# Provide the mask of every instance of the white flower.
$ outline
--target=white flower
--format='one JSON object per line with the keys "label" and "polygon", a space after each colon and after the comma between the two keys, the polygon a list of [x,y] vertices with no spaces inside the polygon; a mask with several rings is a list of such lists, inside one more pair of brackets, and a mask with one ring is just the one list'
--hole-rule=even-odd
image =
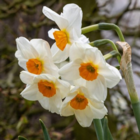
{"label": "white flower", "polygon": [[63,9],[63,13],[62,13],[59,15],[47,7],[43,7],[43,11],[44,15],[56,23],[60,29],[51,29],[48,33],[50,38],[55,39],[56,43],[54,43],[51,49],[51,50],[53,57],[54,62],[57,63],[64,61],[69,55],[69,49],[70,49],[73,42],[77,41],[85,43],[87,43],[89,42],[87,38],[83,35],[81,35],[81,31],[82,15],[82,11],[80,7],[75,4],[67,4]]}
{"label": "white flower", "polygon": [[31,73],[36,74],[38,75],[42,73],[46,73],[51,74],[55,76],[58,76],[58,68],[54,65],[51,53],[49,44],[45,40],[39,39],[33,39],[30,41],[23,37],[20,37],[16,39],[17,46],[17,50],[15,54],[16,57],[18,58],[19,64],[22,68],[30,72]]}
{"label": "white flower", "polygon": [[77,85],[87,87],[88,91],[96,98],[100,100],[105,100],[107,95],[107,87],[110,88],[114,87],[120,81],[121,77],[121,76],[118,70],[114,67],[106,63],[103,56],[99,50],[98,49],[87,44],[83,44],[75,43],[75,47],[72,47],[70,54],[71,62],[62,67],[59,71],[59,73],[64,80],[74,80],[75,85]]}
{"label": "white flower", "polygon": [[48,74],[35,75],[30,73],[26,71],[22,71],[20,75],[20,77],[23,83],[27,84],[26,88],[21,92],[21,94],[25,99],[29,100],[34,101],[38,100],[42,106],[44,108],[52,112],[52,113],[54,112],[59,114],[59,111],[62,103],[62,99],[66,97],[69,92],[70,88],[70,85],[66,82],[58,79],[53,76],[52,76]]}
{"label": "white flower", "polygon": [[60,115],[65,116],[69,116],[74,114],[75,115],[77,120],[81,126],[85,127],[89,127],[94,119],[101,119],[107,114],[107,110],[103,103],[103,102],[97,100],[91,97],[86,88],[82,87],[77,87],[73,88],[63,102],[62,105],[60,112]]}

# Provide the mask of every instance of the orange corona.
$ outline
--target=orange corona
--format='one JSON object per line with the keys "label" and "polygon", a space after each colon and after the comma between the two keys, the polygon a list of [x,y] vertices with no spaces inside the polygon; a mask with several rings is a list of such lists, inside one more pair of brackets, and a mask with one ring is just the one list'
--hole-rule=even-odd
{"label": "orange corona", "polygon": [[96,79],[98,75],[98,66],[94,65],[90,62],[86,63],[82,63],[79,69],[79,73],[81,77],[89,81],[92,81]]}
{"label": "orange corona", "polygon": [[42,79],[38,84],[38,88],[39,90],[43,95],[44,96],[49,98],[55,95],[56,94],[56,90],[54,84],[50,82],[46,81],[42,81]]}
{"label": "orange corona", "polygon": [[42,63],[37,59],[29,59],[26,63],[27,70],[32,73],[35,74],[39,75],[40,74],[42,73]]}
{"label": "orange corona", "polygon": [[84,95],[78,94],[70,101],[70,103],[71,107],[77,110],[79,110],[77,109],[81,110],[85,109],[88,104],[88,102],[87,98],[84,97]]}
{"label": "orange corona", "polygon": [[68,34],[64,31],[56,31],[53,33],[56,43],[57,47],[62,51],[64,50],[66,46],[69,41],[68,40]]}

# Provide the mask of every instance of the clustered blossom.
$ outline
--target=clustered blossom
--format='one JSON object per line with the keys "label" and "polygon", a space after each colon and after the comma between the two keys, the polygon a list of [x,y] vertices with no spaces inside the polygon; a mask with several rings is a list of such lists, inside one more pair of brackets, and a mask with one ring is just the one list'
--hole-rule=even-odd
{"label": "clustered blossom", "polygon": [[[59,15],[47,7],[43,7],[43,12],[46,17],[53,21],[58,25],[59,29],[51,29],[48,33],[49,37],[55,40],[55,43],[50,47],[49,43],[42,39],[34,39],[30,40],[30,41],[23,37],[16,38],[17,50],[15,54],[18,60],[19,65],[25,70],[20,73],[20,78],[22,82],[26,84],[26,88],[20,93],[25,99],[33,101],[38,101],[44,109],[49,110],[50,112],[59,114],[62,116],[67,116],[74,115],[81,126],[86,127],[90,126],[94,118],[95,119],[101,119],[107,114],[107,110],[104,104],[107,94],[107,88],[111,88],[115,86],[121,80],[121,76],[118,70],[114,67],[106,63],[106,62],[101,52],[95,47],[90,46],[88,38],[81,34],[82,14],[82,9],[75,4],[68,4],[63,8],[63,12]],[[69,62],[64,61],[69,57]]]}

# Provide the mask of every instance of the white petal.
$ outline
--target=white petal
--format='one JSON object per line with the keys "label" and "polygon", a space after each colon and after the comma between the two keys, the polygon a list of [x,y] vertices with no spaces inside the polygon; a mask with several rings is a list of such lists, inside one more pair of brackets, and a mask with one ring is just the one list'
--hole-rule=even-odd
{"label": "white petal", "polygon": [[51,52],[50,47],[47,41],[40,39],[33,39],[30,41],[33,47],[35,48],[39,55],[39,59],[42,61],[43,65],[43,69],[42,73],[46,73],[51,74],[58,77],[59,76],[58,73],[58,68],[54,65],[52,56]]}
{"label": "white petal", "polygon": [[57,63],[55,64],[59,69],[70,62],[66,61],[62,61],[64,62]]}
{"label": "white petal", "polygon": [[[77,110],[73,111],[75,112],[75,115],[77,119],[81,126],[85,127],[89,127],[91,124],[94,118],[95,119],[101,119],[107,114],[107,110],[105,106],[104,107],[103,103],[99,102],[101,103],[98,102],[98,105],[93,105],[89,102],[88,106],[83,110]],[[96,103],[95,99],[93,103],[95,104]],[[97,106],[100,106],[100,108],[97,108]],[[102,105],[99,105],[100,104]]]}
{"label": "white petal", "polygon": [[20,59],[18,62],[19,66],[20,66],[25,70],[27,70],[26,63],[28,60],[26,59]]}
{"label": "white petal", "polygon": [[62,52],[56,45],[56,43],[54,43],[51,48],[51,50],[53,58],[54,63],[59,63],[67,59],[69,55],[69,52],[70,46],[67,44],[64,50]]}
{"label": "white petal", "polygon": [[63,116],[70,116],[74,114],[74,112],[72,108],[71,108],[69,103],[63,103],[60,111],[60,115]]}
{"label": "white petal", "polygon": [[90,47],[92,48],[87,48],[85,52],[85,56],[84,61],[87,62],[92,61],[94,65],[95,64],[100,65],[105,65],[105,63],[106,63],[104,58],[101,52],[101,51],[94,47]]}
{"label": "white petal", "polygon": [[73,88],[66,98],[64,100],[62,104],[60,112],[61,116],[69,116],[74,114],[73,108],[70,106],[69,102],[77,95],[76,92],[78,88],[79,87],[73,87]]}
{"label": "white petal", "polygon": [[84,43],[89,43],[90,41],[88,40],[90,39],[85,36],[85,35],[81,35],[77,42]]}
{"label": "white petal", "polygon": [[43,57],[48,56],[50,59],[52,57],[50,49],[50,46],[48,42],[42,39],[32,39],[30,42],[33,47],[34,49],[35,47],[35,49],[38,53],[39,54],[39,58],[45,58]]}
{"label": "white petal", "polygon": [[[90,109],[91,109],[93,116],[93,119],[102,119],[104,116],[107,115],[107,110],[106,107],[104,105],[100,105],[100,108],[95,107],[98,105],[93,105],[91,103],[89,103]],[[93,103],[96,104],[96,102]],[[99,105],[98,106],[99,106]]]}
{"label": "white petal", "polygon": [[68,64],[67,64],[64,66],[59,70],[59,73],[63,79],[68,80],[74,80],[80,78],[79,72],[79,68],[80,66],[81,60],[77,60],[79,59],[75,60],[77,61],[71,62]]}
{"label": "white petal", "polygon": [[21,56],[20,50],[17,50],[15,53],[15,57],[19,60],[23,59],[22,54]]}
{"label": "white petal", "polygon": [[104,77],[106,81],[107,87],[111,88],[118,84],[119,82],[122,78],[120,72],[118,71],[119,70],[114,67],[106,63],[106,66],[100,67],[99,70],[99,74],[103,76]]}
{"label": "white petal", "polygon": [[49,8],[44,6],[43,9],[43,11],[42,11],[44,15],[56,23],[61,30],[66,28],[68,25],[68,21],[63,17],[59,15],[55,12],[53,11]]}
{"label": "white petal", "polygon": [[83,110],[74,110],[76,118],[79,123],[82,127],[89,127],[91,124],[93,120],[93,114],[89,106],[88,106]]}
{"label": "white petal", "polygon": [[74,43],[73,44],[70,49],[70,57],[71,61],[73,61],[77,59],[83,59],[85,57],[85,53],[86,49],[91,48],[92,47],[88,44],[85,44],[76,42]]}
{"label": "white petal", "polygon": [[68,20],[69,24],[68,29],[69,27],[69,30],[73,28],[75,29],[78,36],[82,35],[81,34],[81,30],[82,18],[82,14],[83,16],[81,8],[75,4],[66,4],[68,5],[64,6],[63,11],[63,13],[61,14],[64,18]]}
{"label": "white petal", "polygon": [[26,84],[32,84],[35,76],[37,76],[26,71],[21,71],[20,76],[21,81]]}
{"label": "white petal", "polygon": [[39,101],[39,102],[43,108],[50,111],[51,106],[50,108],[50,102],[49,98],[45,97],[44,97],[40,100]]}
{"label": "white petal", "polygon": [[54,76],[55,77],[59,77],[58,71],[58,67],[52,63],[52,64],[45,63],[44,66],[44,68],[43,73],[46,74],[50,74]]}
{"label": "white petal", "polygon": [[60,112],[60,108],[62,104],[62,100],[60,95],[59,95],[57,92],[54,96],[49,98],[45,97],[43,99],[39,100],[39,101],[43,108],[44,108],[50,111],[50,112],[59,114]]}
{"label": "white petal", "polygon": [[52,29],[48,31],[48,35],[51,39],[55,39],[53,33],[56,31],[60,31],[58,29],[54,28],[52,28]]}
{"label": "white petal", "polygon": [[37,75],[34,79],[34,83],[37,83],[41,80],[47,80],[47,81],[55,83],[56,82],[56,78],[52,75],[48,74],[40,74],[42,75]]}
{"label": "white petal", "polygon": [[86,86],[88,90],[91,95],[91,98],[93,95],[93,97],[98,99],[99,100],[104,101],[106,98],[107,94],[107,90],[106,83],[104,77],[103,77],[99,75],[98,75],[97,79],[92,81],[87,81]]}
{"label": "white petal", "polygon": [[95,108],[100,110],[100,109],[104,108],[104,102],[98,100],[94,98],[88,98],[89,100],[89,104],[90,102],[89,106],[93,106]]}
{"label": "white petal", "polygon": [[[35,50],[27,39],[23,37],[20,37],[16,39],[17,47],[17,48],[20,52],[20,56],[21,56],[25,59],[36,58],[38,55],[37,51]],[[18,53],[19,55],[19,52]]]}
{"label": "white petal", "polygon": [[91,96],[91,95],[86,87],[82,86],[79,87],[80,92],[82,92],[86,98],[90,98]]}
{"label": "white petal", "polygon": [[21,93],[21,94],[25,99],[33,101],[39,100],[43,98],[43,95],[39,92],[38,87],[36,84],[32,84],[32,85],[26,87]]}
{"label": "white petal", "polygon": [[65,98],[70,91],[70,84],[68,82],[61,80],[57,79],[55,85],[56,83],[56,86],[59,91],[61,95],[62,100],[64,98]]}
{"label": "white petal", "polygon": [[80,77],[79,79],[74,80],[74,85],[77,86],[84,86],[85,88],[86,84],[87,81],[86,80]]}
{"label": "white petal", "polygon": [[80,58],[83,58],[85,53],[85,49],[83,45],[80,44],[75,42],[76,43],[73,43],[70,49],[70,60],[73,61]]}
{"label": "white petal", "polygon": [[72,44],[78,40],[79,39],[79,35],[78,37],[76,30],[73,28],[69,30],[67,30],[67,31],[69,35],[69,40],[71,44]]}

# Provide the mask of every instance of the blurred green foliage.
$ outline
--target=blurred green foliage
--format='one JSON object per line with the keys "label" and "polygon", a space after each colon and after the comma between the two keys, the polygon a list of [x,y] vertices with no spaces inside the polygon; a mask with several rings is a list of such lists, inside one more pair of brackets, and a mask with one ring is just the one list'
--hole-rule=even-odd
{"label": "blurred green foliage", "polygon": [[[44,122],[49,131],[51,139],[60,140],[60,139],[65,140],[86,140],[87,138],[93,140],[97,140],[93,125],[92,127],[86,128],[82,128],[76,121],[74,116],[67,117],[61,117],[57,114],[53,114],[45,110],[40,106],[38,102],[31,102],[24,99],[20,96],[20,92],[24,89],[25,85],[21,82],[19,78],[19,74],[22,69],[18,65],[17,59],[15,58],[14,54],[16,50],[16,46],[15,39],[20,36],[23,36],[29,39],[36,38],[42,38],[46,40],[52,45],[53,41],[49,39],[47,33],[49,29],[56,27],[55,23],[47,19],[42,13],[42,7],[47,6],[59,13],[61,12],[64,5],[68,3],[76,3],[82,8],[83,12],[83,27],[100,22],[111,22],[115,19],[118,24],[118,20],[121,20],[123,13],[118,15],[111,18],[100,14],[99,10],[100,11],[113,0],[109,0],[101,5],[98,4],[98,1],[94,0],[83,1],[81,0],[27,0],[1,0],[0,3],[0,113],[1,111],[0,120],[0,140],[18,140],[18,136],[21,135],[31,140],[43,139],[43,133],[40,126],[39,121],[40,117]],[[108,109],[108,116],[109,126],[115,140],[139,140],[140,136],[136,132],[137,128],[130,120],[132,119],[133,115],[128,97],[122,92],[119,86],[118,86],[108,91],[108,95],[107,99],[105,103]],[[99,30],[95,32],[92,32],[86,35],[90,38],[91,41],[104,38]],[[112,50],[110,46],[106,45],[99,48],[104,54]],[[120,98],[122,101],[122,97],[126,104],[126,108],[122,108],[120,102]],[[116,59],[112,58],[109,62],[110,63]],[[115,115],[114,112],[117,110],[118,111]]]}

